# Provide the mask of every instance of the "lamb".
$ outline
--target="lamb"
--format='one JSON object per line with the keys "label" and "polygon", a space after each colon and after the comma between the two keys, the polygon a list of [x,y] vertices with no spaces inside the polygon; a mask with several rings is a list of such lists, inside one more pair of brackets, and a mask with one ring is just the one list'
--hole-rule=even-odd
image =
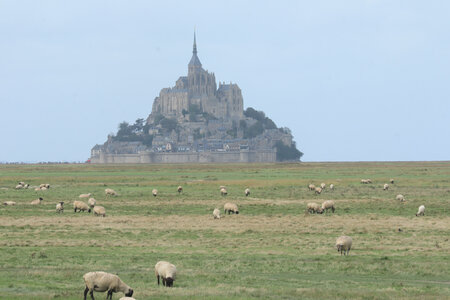
{"label": "lamb", "polygon": [[418,209],[418,213],[417,211],[416,216],[424,216],[425,208],[424,204],[423,206],[422,204]]}
{"label": "lamb", "polygon": [[220,210],[216,208],[215,208],[213,212],[213,215],[214,219],[219,219],[221,218],[220,214]]}
{"label": "lamb", "polygon": [[182,186],[178,186],[177,190],[179,194],[182,193],[183,190]]}
{"label": "lamb", "polygon": [[333,200],[327,200],[322,203],[322,208],[326,213],[330,208],[334,214],[335,210],[335,204]]}
{"label": "lamb", "polygon": [[81,194],[80,193],[79,198],[90,198],[92,194],[90,193],[86,193],[88,194]]}
{"label": "lamb", "polygon": [[323,213],[323,209],[321,208],[319,204],[315,203],[308,203],[307,206],[307,211],[310,213],[316,213],[321,214]]}
{"label": "lamb", "polygon": [[245,196],[249,196],[250,194],[250,189],[248,188],[246,188],[244,192],[245,192]]}
{"label": "lamb", "polygon": [[65,203],[63,202],[58,202],[60,203],[56,204],[56,212],[59,213],[63,213],[64,209],[63,204]]}
{"label": "lamb", "polygon": [[384,184],[383,189],[384,190],[388,190],[389,189],[389,185],[388,184]]}
{"label": "lamb", "polygon": [[37,199],[32,201],[31,204],[32,205],[40,205],[43,200],[43,198],[41,197]]}
{"label": "lamb", "polygon": [[405,200],[404,196],[402,194],[398,194],[396,197],[396,200],[399,200],[400,202],[404,202]]}
{"label": "lamb", "polygon": [[176,267],[172,264],[168,262],[164,261],[159,261],[155,266],[155,275],[157,278],[158,286],[160,283],[160,277],[161,277],[163,285],[167,287],[172,287],[174,281],[176,277],[176,271],[177,273]]}
{"label": "lamb", "polygon": [[348,255],[352,245],[352,238],[348,236],[339,236],[336,241],[336,245],[337,251],[341,253],[341,254]]}
{"label": "lamb", "polygon": [[320,187],[316,187],[315,190],[315,194],[321,194],[322,190],[322,188]]}
{"label": "lamb", "polygon": [[106,217],[106,211],[104,207],[102,206],[95,206],[93,209],[93,211],[95,216],[99,216]]}
{"label": "lamb", "polygon": [[121,292],[125,294],[125,296],[130,297],[133,295],[133,289],[126,284],[116,275],[104,272],[99,271],[97,272],[90,272],[83,275],[83,277],[86,287],[84,291],[84,300],[86,300],[87,293],[89,292],[92,300],[95,300],[93,294],[94,291],[99,292],[103,292],[107,291],[107,298],[112,299],[112,294],[114,293]]}
{"label": "lamb", "polygon": [[153,189],[152,192],[152,194],[155,198],[157,196],[158,192],[158,190],[157,189]]}
{"label": "lamb", "polygon": [[225,188],[221,188],[221,190],[220,191],[222,196],[226,196],[227,194],[227,190]]}
{"label": "lamb", "polygon": [[320,188],[321,186],[322,191],[323,190],[326,188],[326,184],[325,183],[321,183]]}
{"label": "lamb", "polygon": [[314,191],[315,189],[316,188],[314,184],[310,184],[309,183],[308,188],[310,191]]}
{"label": "lamb", "polygon": [[88,203],[88,205],[92,208],[95,206],[96,202],[95,198],[89,198]]}
{"label": "lamb", "polygon": [[12,206],[16,205],[16,202],[12,201],[6,201],[2,204],[6,206]]}
{"label": "lamb", "polygon": [[91,210],[87,204],[81,201],[74,201],[73,205],[74,209],[75,214],[76,213],[78,209],[78,212],[85,211],[87,210],[89,214],[91,211]]}
{"label": "lamb", "polygon": [[330,190],[334,190],[334,184],[330,184],[329,188]]}
{"label": "lamb", "polygon": [[108,188],[106,190],[105,188],[105,193],[108,197],[108,195],[114,196],[117,196],[117,193],[112,189]]}
{"label": "lamb", "polygon": [[224,212],[226,215],[227,211],[229,215],[231,213],[235,214],[239,214],[238,206],[236,204],[232,203],[226,203],[224,206]]}

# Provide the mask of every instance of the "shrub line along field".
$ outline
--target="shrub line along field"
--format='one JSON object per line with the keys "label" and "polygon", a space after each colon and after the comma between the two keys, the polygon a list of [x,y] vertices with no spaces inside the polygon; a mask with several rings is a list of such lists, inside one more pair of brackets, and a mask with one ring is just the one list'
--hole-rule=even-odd
{"label": "shrub line along field", "polygon": [[[0,299],[82,299],[84,288],[83,274],[93,271],[103,271],[116,274],[134,290],[133,298],[139,299],[450,299],[450,162],[359,162],[351,163],[141,165],[0,165],[0,202],[15,201],[15,206],[0,206]],[[74,213],[72,203],[85,193],[92,193],[98,204],[106,208],[106,217],[97,217],[87,212]],[[177,267],[177,276],[172,288],[158,286],[154,271],[155,263],[161,260],[169,261]],[[314,202],[320,204],[327,200],[334,200],[336,213],[310,214],[306,212],[307,203]],[[348,256],[340,255],[335,248],[336,238],[342,235],[352,236],[353,244]],[[15,186],[22,181],[34,187],[44,183],[50,183],[50,189],[36,191],[32,188],[16,190]],[[223,209],[225,202],[237,203],[240,214],[225,215]],[[328,186],[319,195],[308,189],[309,183],[318,186],[323,182]],[[419,205],[425,205],[425,216],[415,217]],[[56,214],[55,205],[64,201],[64,213]],[[220,208],[221,219],[213,219],[213,208]],[[105,188],[115,189],[117,196],[105,196]],[[94,292],[95,299],[104,299],[107,294]],[[227,196],[221,196],[219,186],[226,186]],[[43,197],[40,205],[30,205],[31,201]],[[361,184],[360,179],[372,179],[372,184]],[[112,299],[119,299],[124,294],[115,292]],[[404,195],[406,201],[395,200],[398,194]],[[251,192],[247,198],[243,192],[247,187]],[[152,196],[152,189],[158,189],[157,197]],[[177,193],[177,186],[183,186],[183,192]],[[387,182],[390,189],[382,190]],[[334,190],[328,188],[332,182]]]}

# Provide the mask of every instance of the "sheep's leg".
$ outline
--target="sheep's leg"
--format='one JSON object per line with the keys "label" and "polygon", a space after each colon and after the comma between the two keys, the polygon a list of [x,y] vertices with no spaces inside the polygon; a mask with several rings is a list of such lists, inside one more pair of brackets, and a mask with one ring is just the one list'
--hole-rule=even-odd
{"label": "sheep's leg", "polygon": [[86,300],[86,297],[89,290],[90,289],[86,286],[85,290],[84,291],[84,300]]}
{"label": "sheep's leg", "polygon": [[162,277],[162,280],[163,286],[166,286],[166,281],[164,277]]}
{"label": "sheep's leg", "polygon": [[113,290],[111,289],[112,290],[108,290],[107,296],[106,298],[107,300],[109,296],[109,299],[112,299]]}
{"label": "sheep's leg", "polygon": [[93,288],[90,292],[91,300],[95,300],[94,297],[93,292],[94,292]]}
{"label": "sheep's leg", "polygon": [[157,275],[157,282],[159,286],[160,284],[160,277],[161,276]]}

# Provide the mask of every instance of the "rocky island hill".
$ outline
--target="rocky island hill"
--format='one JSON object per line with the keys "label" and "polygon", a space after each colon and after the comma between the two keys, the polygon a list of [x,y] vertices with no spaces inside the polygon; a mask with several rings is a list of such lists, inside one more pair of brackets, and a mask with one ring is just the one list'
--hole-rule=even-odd
{"label": "rocky island hill", "polygon": [[290,130],[286,128],[278,128],[274,122],[263,113],[252,108],[243,109],[244,105],[241,90],[237,84],[219,82],[219,87],[217,87],[215,75],[203,69],[197,54],[196,38],[194,33],[193,55],[188,65],[188,75],[179,77],[174,87],[162,89],[153,102],[152,111],[146,120],[138,118],[134,124],[121,123],[117,134],[109,136],[105,144],[94,146],[91,151],[91,163],[166,163],[211,162],[255,162],[298,161],[303,154],[297,149]]}

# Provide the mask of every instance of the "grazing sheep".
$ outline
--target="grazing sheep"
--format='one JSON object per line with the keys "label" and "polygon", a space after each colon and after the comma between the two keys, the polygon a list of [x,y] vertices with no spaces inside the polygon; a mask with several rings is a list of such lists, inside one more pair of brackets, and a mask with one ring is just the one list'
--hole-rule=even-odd
{"label": "grazing sheep", "polygon": [[39,188],[42,189],[42,188],[49,189],[50,188],[50,184],[46,183],[47,184],[40,184]]}
{"label": "grazing sheep", "polygon": [[81,194],[80,193],[79,198],[87,198],[91,197],[92,194],[90,193],[86,193],[88,194]]}
{"label": "grazing sheep", "polygon": [[219,219],[221,218],[220,214],[220,210],[216,208],[215,208],[213,212],[213,215],[214,219]]}
{"label": "grazing sheep", "polygon": [[157,189],[153,189],[152,192],[152,194],[155,198],[157,196],[158,192],[158,190]]}
{"label": "grazing sheep", "polygon": [[161,277],[163,285],[167,287],[172,287],[174,281],[176,277],[176,271],[177,273],[176,267],[172,264],[168,262],[164,261],[159,261],[155,266],[155,275],[157,278],[158,286],[160,283],[160,277]]}
{"label": "grazing sheep", "polygon": [[236,204],[232,203],[226,203],[224,206],[224,212],[226,215],[227,211],[229,215],[231,213],[235,214],[239,214],[238,206]]}
{"label": "grazing sheep", "polygon": [[23,189],[24,187],[25,186],[19,184],[17,185],[16,185],[15,189]]}
{"label": "grazing sheep", "polygon": [[6,206],[12,206],[16,205],[16,202],[12,201],[6,201],[2,204]]}
{"label": "grazing sheep", "polygon": [[308,203],[307,206],[307,211],[310,213],[315,213],[322,214],[323,212],[323,210],[319,204],[315,203]]}
{"label": "grazing sheep", "polygon": [[83,277],[86,287],[84,291],[84,300],[86,300],[87,293],[89,292],[92,300],[94,300],[93,292],[103,292],[107,291],[107,298],[112,299],[112,294],[114,293],[121,292],[125,294],[125,296],[130,297],[133,295],[133,289],[126,284],[116,275],[104,272],[90,272],[83,275]]}
{"label": "grazing sheep", "polygon": [[416,216],[424,216],[425,208],[424,204],[423,206],[422,204],[418,209],[418,213],[417,211]]}
{"label": "grazing sheep", "polygon": [[329,188],[330,190],[334,190],[334,184],[330,184]]}
{"label": "grazing sheep", "polygon": [[182,186],[178,186],[177,190],[179,194],[182,193],[183,190]]}
{"label": "grazing sheep", "polygon": [[93,209],[93,211],[95,216],[99,216],[106,217],[106,211],[104,207],[102,206],[95,206]]}
{"label": "grazing sheep", "polygon": [[335,210],[335,204],[333,200],[327,200],[322,203],[322,208],[326,213],[330,208],[334,214]]}
{"label": "grazing sheep", "polygon": [[105,188],[105,193],[108,197],[108,195],[114,196],[117,196],[117,193],[112,189],[108,188],[106,190]]}
{"label": "grazing sheep", "polygon": [[320,188],[321,186],[322,191],[323,190],[326,188],[326,184],[325,183],[321,183]]}
{"label": "grazing sheep", "polygon": [[224,188],[223,187],[220,191],[222,196],[226,196],[227,194],[227,190]]}
{"label": "grazing sheep", "polygon": [[401,202],[404,202],[405,200],[404,196],[402,194],[398,194],[396,197],[396,201],[397,200]]}
{"label": "grazing sheep", "polygon": [[370,179],[366,179],[367,183],[370,184],[372,183],[372,180]]}
{"label": "grazing sheep", "polygon": [[310,184],[309,183],[308,188],[310,191],[314,191],[315,189],[316,188],[314,184]]}
{"label": "grazing sheep", "polygon": [[56,212],[59,213],[63,213],[64,209],[63,204],[65,203],[63,202],[58,202],[60,203],[56,204]]}
{"label": "grazing sheep", "polygon": [[89,198],[88,203],[88,205],[92,208],[95,206],[96,202],[95,198]]}
{"label": "grazing sheep", "polygon": [[367,179],[361,179],[361,184],[367,184],[368,183]]}
{"label": "grazing sheep", "polygon": [[384,184],[383,189],[384,190],[388,190],[389,189],[389,185],[388,184]]}
{"label": "grazing sheep", "polygon": [[248,188],[246,188],[244,192],[245,192],[245,196],[249,196],[250,194],[250,189]]}
{"label": "grazing sheep", "polygon": [[87,204],[81,201],[74,201],[73,205],[74,209],[75,214],[76,213],[78,209],[78,212],[84,211],[88,211],[89,214],[91,211],[91,210]]}
{"label": "grazing sheep", "polygon": [[390,181],[391,184],[394,184],[394,179],[391,178]]}
{"label": "grazing sheep", "polygon": [[315,194],[321,194],[322,190],[322,188],[320,187],[316,187],[315,190]]}
{"label": "grazing sheep", "polygon": [[336,245],[337,251],[341,253],[341,254],[348,255],[352,245],[352,238],[348,236],[339,236],[336,241]]}
{"label": "grazing sheep", "polygon": [[32,201],[31,204],[32,205],[40,205],[43,200],[43,198],[41,197],[37,199]]}

